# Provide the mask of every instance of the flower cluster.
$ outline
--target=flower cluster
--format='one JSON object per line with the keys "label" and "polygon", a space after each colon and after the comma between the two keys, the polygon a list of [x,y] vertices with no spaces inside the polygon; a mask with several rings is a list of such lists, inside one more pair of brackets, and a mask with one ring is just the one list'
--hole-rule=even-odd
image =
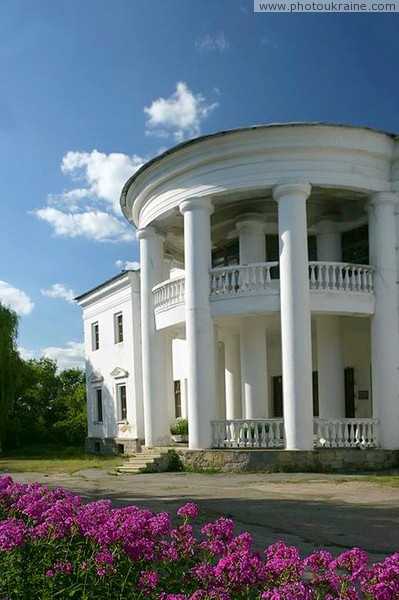
{"label": "flower cluster", "polygon": [[38,484],[21,485],[6,476],[0,478],[0,600],[12,600],[66,598],[83,600],[111,598],[159,600],[399,600],[399,554],[392,555],[383,562],[370,565],[366,552],[356,547],[334,558],[329,552],[322,550],[302,559],[297,549],[278,541],[261,553],[253,550],[251,536],[247,533],[235,534],[233,520],[221,517],[198,529],[196,504],[188,503],[176,512],[183,522],[175,528],[166,512],[156,514],[135,506],[112,508],[110,501],[102,500],[85,504],[82,499],[61,489],[53,489]]}

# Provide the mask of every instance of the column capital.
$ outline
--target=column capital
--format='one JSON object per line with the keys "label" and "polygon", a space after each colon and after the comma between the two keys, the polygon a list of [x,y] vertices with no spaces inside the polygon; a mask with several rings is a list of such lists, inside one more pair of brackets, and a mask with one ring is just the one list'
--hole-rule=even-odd
{"label": "column capital", "polygon": [[236,229],[241,233],[253,233],[266,234],[266,226],[265,217],[258,213],[246,213],[239,216],[236,221]]}
{"label": "column capital", "polygon": [[310,183],[297,181],[298,182],[283,182],[274,186],[272,191],[274,199],[278,202],[282,198],[286,196],[302,196],[306,201],[310,195],[311,191],[311,187]]}
{"label": "column capital", "polygon": [[158,237],[162,239],[163,242],[166,238],[165,234],[156,229],[156,228],[152,226],[148,226],[146,227],[137,229],[136,232],[136,237],[138,240],[147,239]]}
{"label": "column capital", "polygon": [[368,202],[366,206],[366,211],[368,211],[371,207],[375,207],[383,205],[390,205],[395,206],[398,202],[399,198],[399,194],[396,192],[391,192],[388,191],[384,192],[378,192],[373,194],[369,197]]}
{"label": "column capital", "polygon": [[184,200],[180,203],[179,208],[180,212],[184,215],[187,211],[188,212],[196,210],[208,211],[209,215],[213,214],[214,209],[211,198],[208,195],[203,197],[195,197]]}

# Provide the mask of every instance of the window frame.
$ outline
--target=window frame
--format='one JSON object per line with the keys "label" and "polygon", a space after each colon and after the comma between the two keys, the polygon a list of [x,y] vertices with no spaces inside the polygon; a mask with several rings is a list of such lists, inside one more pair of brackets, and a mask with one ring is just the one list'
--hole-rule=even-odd
{"label": "window frame", "polygon": [[94,422],[103,424],[104,420],[103,392],[102,387],[98,386],[94,388],[94,399],[95,397],[94,405]]}
{"label": "window frame", "polygon": [[[128,421],[127,414],[127,385],[125,381],[120,383],[116,384],[116,393],[117,405],[118,423],[125,423]],[[123,397],[122,390],[124,388],[124,395]]]}
{"label": "window frame", "polygon": [[124,329],[123,316],[123,312],[119,312],[114,314],[114,342],[115,344],[122,343],[124,340]]}
{"label": "window frame", "polygon": [[98,321],[91,323],[91,339],[92,351],[97,351],[100,347],[100,340],[99,327],[99,323]]}

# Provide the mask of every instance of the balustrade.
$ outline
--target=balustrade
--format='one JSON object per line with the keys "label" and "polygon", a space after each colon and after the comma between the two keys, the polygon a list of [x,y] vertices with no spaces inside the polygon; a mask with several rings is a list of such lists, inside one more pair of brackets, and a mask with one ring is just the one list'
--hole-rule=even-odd
{"label": "balustrade", "polygon": [[309,263],[309,268],[310,290],[325,290],[351,292],[364,292],[369,293],[373,291],[373,276],[374,268],[368,265],[359,265],[347,263],[327,262],[318,261]]}
{"label": "balustrade", "polygon": [[185,299],[185,276],[174,279],[171,279],[161,283],[153,288],[154,300],[154,311],[161,310],[184,303]]}
{"label": "balustrade", "polygon": [[[275,261],[245,265],[237,265],[219,268],[211,269],[210,273],[211,283],[210,295],[211,299],[263,293],[274,293],[278,291],[279,281],[279,263]],[[316,261],[309,263],[309,283],[311,291],[327,291],[347,293],[372,293],[374,267],[367,265],[360,265],[345,263]],[[185,276],[165,281],[153,288],[155,311],[163,310],[185,302]]]}
{"label": "balustrade", "polygon": [[227,294],[238,294],[264,291],[272,288],[271,281],[278,281],[279,277],[279,263],[275,261],[276,262],[258,263],[247,265],[240,265],[211,269],[211,296]]}
{"label": "balustrade", "polygon": [[318,419],[314,419],[315,446],[329,448],[365,448],[378,447],[378,420],[369,418],[357,419],[330,419],[326,420]]}
{"label": "balustrade", "polygon": [[216,421],[212,421],[214,446],[221,448],[284,448],[284,438],[283,419],[266,419],[248,420],[238,419],[240,420]]}
{"label": "balustrade", "polygon": [[[271,419],[245,419],[212,421],[213,433],[213,446],[217,448],[284,448],[284,420],[279,418]],[[378,447],[378,420],[369,418],[357,419],[314,419],[314,447],[319,448],[371,448]]]}

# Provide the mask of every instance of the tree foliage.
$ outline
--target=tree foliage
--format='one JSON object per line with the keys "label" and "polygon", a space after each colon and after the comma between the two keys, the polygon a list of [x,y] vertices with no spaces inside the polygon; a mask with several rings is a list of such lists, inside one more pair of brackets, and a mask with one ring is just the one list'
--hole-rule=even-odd
{"label": "tree foliage", "polygon": [[68,445],[83,444],[86,433],[86,397],[85,374],[81,369],[69,369],[59,372],[56,361],[46,358],[23,360],[19,355],[16,345],[18,326],[18,318],[15,312],[0,304],[0,452],[2,446],[9,447],[25,446],[30,444],[57,443]]}
{"label": "tree foliage", "polygon": [[17,376],[19,365],[21,360],[17,351],[16,342],[18,327],[18,318],[15,312],[0,303],[0,450],[3,442],[7,424],[7,420],[9,409],[13,402],[16,391]]}
{"label": "tree foliage", "polygon": [[86,433],[86,395],[85,376],[83,371],[78,369],[69,369],[58,373],[56,361],[46,358],[24,361],[20,386],[13,404],[7,438],[7,445],[11,447],[29,444],[48,443],[77,444],[83,443]]}

